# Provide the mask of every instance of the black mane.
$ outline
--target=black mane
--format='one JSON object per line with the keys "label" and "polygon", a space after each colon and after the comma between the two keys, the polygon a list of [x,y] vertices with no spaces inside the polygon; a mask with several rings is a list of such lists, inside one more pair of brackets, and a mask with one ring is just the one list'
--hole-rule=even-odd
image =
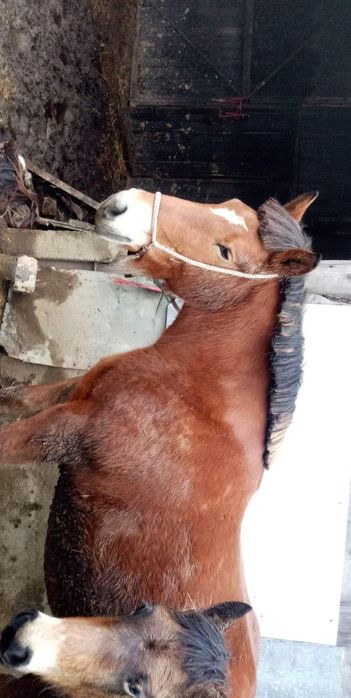
{"label": "black mane", "polygon": [[[278,314],[278,325],[271,341],[269,361],[270,365],[270,382],[268,400],[268,412],[265,437],[264,464],[267,469],[291,421],[295,408],[296,400],[302,377],[304,341],[302,331],[302,322],[305,293],[304,286],[304,277],[295,277],[280,281],[280,302]],[[269,199],[258,211],[260,222],[260,235],[266,249],[280,251],[295,248],[311,250],[311,239],[306,235],[301,227],[275,199]]]}
{"label": "black mane", "polygon": [[189,679],[190,683],[201,684],[211,683],[224,686],[226,678],[226,667],[228,660],[228,654],[225,648],[223,636],[213,621],[212,621],[204,615],[197,612],[186,611],[186,613],[176,612],[176,618],[182,629],[182,645],[184,654],[183,659],[183,668]]}

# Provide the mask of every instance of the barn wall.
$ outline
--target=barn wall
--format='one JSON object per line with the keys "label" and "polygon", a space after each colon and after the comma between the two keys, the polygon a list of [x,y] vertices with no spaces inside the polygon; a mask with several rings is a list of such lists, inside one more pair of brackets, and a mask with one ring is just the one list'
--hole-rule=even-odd
{"label": "barn wall", "polygon": [[349,258],[351,254],[351,233],[349,164],[351,157],[351,45],[349,38],[351,27],[351,3],[318,0],[289,2],[257,0],[225,0],[215,3],[204,0],[156,3],[151,0],[139,1],[139,18],[129,105],[127,112],[130,174],[135,185],[154,179],[164,191],[174,190],[181,195],[207,200],[210,191],[214,202],[245,193],[247,203],[256,206],[268,195],[278,196],[282,201],[303,191],[320,190],[320,197],[306,217],[317,251],[329,258]]}

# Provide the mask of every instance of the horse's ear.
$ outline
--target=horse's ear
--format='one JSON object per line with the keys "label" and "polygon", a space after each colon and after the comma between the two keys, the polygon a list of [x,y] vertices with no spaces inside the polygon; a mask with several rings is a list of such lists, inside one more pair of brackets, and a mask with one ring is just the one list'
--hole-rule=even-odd
{"label": "horse's ear", "polygon": [[251,606],[243,602],[225,602],[216,605],[204,610],[203,613],[214,621],[219,630],[223,632],[235,621],[247,613],[252,610]]}
{"label": "horse's ear", "polygon": [[304,214],[311,204],[315,201],[319,194],[319,191],[304,193],[295,198],[291,201],[285,204],[284,208],[288,211],[289,215],[297,221],[300,222]]}
{"label": "horse's ear", "polygon": [[284,278],[285,277],[299,276],[307,273],[313,270],[319,262],[319,255],[309,251],[301,249],[292,249],[281,252],[274,252],[270,253],[264,264],[263,271],[270,273],[275,273]]}

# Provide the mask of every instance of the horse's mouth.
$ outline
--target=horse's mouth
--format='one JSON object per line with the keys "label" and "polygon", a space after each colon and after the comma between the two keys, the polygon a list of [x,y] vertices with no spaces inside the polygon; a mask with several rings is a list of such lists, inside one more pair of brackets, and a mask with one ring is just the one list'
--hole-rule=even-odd
{"label": "horse's mouth", "polygon": [[97,235],[101,238],[105,240],[110,242],[110,241],[118,243],[122,245],[127,245],[132,243],[131,239],[117,234],[108,233],[106,231],[102,233],[98,232],[97,231]]}

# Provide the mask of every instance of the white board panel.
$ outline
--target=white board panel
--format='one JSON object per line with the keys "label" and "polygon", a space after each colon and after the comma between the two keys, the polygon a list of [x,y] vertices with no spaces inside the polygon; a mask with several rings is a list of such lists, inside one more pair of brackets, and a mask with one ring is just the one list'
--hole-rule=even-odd
{"label": "white board panel", "polygon": [[304,319],[305,353],[304,377],[292,423],[271,470],[265,473],[261,487],[250,504],[244,521],[243,542],[246,575],[251,601],[258,615],[262,635],[267,637],[326,644],[336,644],[343,571],[351,465],[351,305],[312,305],[307,305]]}

